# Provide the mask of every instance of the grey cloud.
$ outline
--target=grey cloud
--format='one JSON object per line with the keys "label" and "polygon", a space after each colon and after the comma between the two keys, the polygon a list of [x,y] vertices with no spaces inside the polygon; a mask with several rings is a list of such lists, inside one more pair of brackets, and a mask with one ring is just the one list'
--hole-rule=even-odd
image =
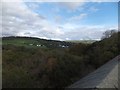
{"label": "grey cloud", "polygon": [[[3,31],[2,35],[4,36],[8,35],[7,36],[15,35],[14,36],[18,35],[25,36],[23,35],[32,36],[36,36],[40,37],[53,38],[56,36],[58,36],[62,34],[63,33],[59,30],[57,30],[57,27],[49,22],[49,21],[46,20],[46,18],[31,11],[27,8],[23,2],[5,2],[4,4],[3,2],[2,11],[3,9],[2,18],[2,33]],[[26,32],[30,32],[31,33],[26,33]]]}
{"label": "grey cloud", "polygon": [[67,31],[65,32],[65,36],[61,36],[60,38],[62,38],[64,40],[67,38],[74,40],[87,39],[94,39],[98,40],[101,39],[101,35],[102,36],[104,31],[107,30],[107,27],[104,27],[100,26],[102,27],[98,26],[87,26],[81,27],[82,26],[72,29],[70,30],[72,31]]}
{"label": "grey cloud", "polygon": [[[23,2],[18,2],[14,3],[6,2],[8,3],[3,3],[2,10],[2,22],[0,22],[1,25],[2,23],[2,36],[12,36],[21,35],[32,36],[48,38],[57,39],[61,39],[65,40],[66,38],[75,39],[87,38],[96,39],[102,37],[100,36],[103,34],[101,33],[110,28],[99,27],[97,25],[96,27],[92,26],[84,26],[82,27],[78,25],[74,26],[75,25],[70,22],[69,23],[71,24],[68,24],[66,23],[62,25],[60,25],[57,23],[53,23],[47,20],[44,16],[42,18],[42,16],[30,11],[25,5]],[[64,25],[66,24],[67,24],[68,25]]]}
{"label": "grey cloud", "polygon": [[30,35],[32,33],[28,32],[25,32],[24,35]]}
{"label": "grey cloud", "polygon": [[71,10],[75,10],[79,7],[84,5],[84,2],[59,2],[58,5],[60,5],[65,8],[67,8]]}
{"label": "grey cloud", "polygon": [[39,29],[37,28],[41,29],[43,27],[42,23],[45,19],[46,18],[42,16],[32,12],[29,10],[27,8],[24,4],[23,2],[3,2],[2,7],[2,24],[1,22],[2,26],[2,34],[3,36],[7,35],[11,36],[9,35],[19,35],[19,33],[23,33],[27,31],[29,31],[33,32],[33,30],[37,29],[35,28]]}

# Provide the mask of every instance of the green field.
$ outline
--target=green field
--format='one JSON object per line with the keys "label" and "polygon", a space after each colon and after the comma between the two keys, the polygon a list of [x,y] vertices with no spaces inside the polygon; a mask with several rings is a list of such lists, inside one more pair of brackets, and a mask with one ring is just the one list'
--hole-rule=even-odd
{"label": "green field", "polygon": [[66,46],[71,46],[73,43],[61,41],[49,40],[41,39],[37,38],[23,37],[3,37],[2,44],[5,45],[14,45],[18,46],[33,47],[48,48],[53,48],[51,47],[56,48],[60,48],[60,44],[62,47],[63,45]]}
{"label": "green field", "polygon": [[[4,40],[3,38],[2,44],[5,45],[9,45],[7,44],[11,45],[9,44],[20,46],[25,46],[32,47],[36,47],[37,45],[41,45],[44,43],[42,42],[34,39],[24,38],[8,38],[10,39],[6,39]],[[31,46],[31,44],[32,44],[32,45]],[[43,47],[44,46],[42,46],[42,47]]]}
{"label": "green field", "polygon": [[18,38],[12,37],[4,37],[2,42],[1,40],[0,43],[0,44],[7,45],[9,44],[10,46],[10,44],[13,45],[19,46],[34,47],[39,47],[44,48],[54,46],[54,47],[58,47],[60,45],[65,45],[69,46],[73,44],[80,43],[91,44],[97,40],[72,40],[62,41],[48,40],[36,38],[22,37],[16,37]]}

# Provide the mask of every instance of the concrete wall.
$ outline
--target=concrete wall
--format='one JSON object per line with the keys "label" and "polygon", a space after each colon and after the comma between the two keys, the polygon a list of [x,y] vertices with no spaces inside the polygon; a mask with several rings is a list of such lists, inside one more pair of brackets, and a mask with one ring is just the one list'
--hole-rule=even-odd
{"label": "concrete wall", "polygon": [[84,89],[85,88],[93,88],[91,89],[95,88],[93,89],[98,90],[97,88],[100,88],[98,89],[102,88],[102,89],[103,90],[103,88],[109,88],[109,89],[110,90],[110,88],[114,88],[116,90],[117,90],[116,87],[117,89],[119,85],[118,84],[118,67],[120,63],[119,64],[120,60],[120,55],[116,57],[99,68],[95,71],[91,73],[85,77],[78,81],[68,87],[69,89],[76,88],[81,88],[80,90]]}

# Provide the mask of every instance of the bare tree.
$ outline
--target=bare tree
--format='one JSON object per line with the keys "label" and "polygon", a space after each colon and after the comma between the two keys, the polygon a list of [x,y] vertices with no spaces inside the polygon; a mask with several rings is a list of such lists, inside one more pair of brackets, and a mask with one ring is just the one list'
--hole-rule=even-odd
{"label": "bare tree", "polygon": [[113,30],[108,30],[104,32],[102,38],[101,39],[109,38],[110,37],[115,33],[118,31],[115,29],[111,29]]}

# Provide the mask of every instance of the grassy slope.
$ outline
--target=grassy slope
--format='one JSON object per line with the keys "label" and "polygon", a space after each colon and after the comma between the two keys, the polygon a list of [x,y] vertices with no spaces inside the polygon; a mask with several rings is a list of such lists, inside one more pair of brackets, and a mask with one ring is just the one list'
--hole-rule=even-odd
{"label": "grassy slope", "polygon": [[[25,38],[15,38],[11,39],[6,39],[2,41],[3,45],[9,45],[7,44],[11,45],[22,46],[28,47],[32,47],[33,48],[37,46],[35,45],[41,45],[41,42],[38,42],[37,40]],[[34,45],[29,45],[32,44]]]}
{"label": "grassy slope", "polygon": [[[32,47],[36,47],[38,45],[43,45],[40,47],[52,47],[52,45],[55,49],[55,47],[59,47],[59,45],[64,45],[71,46],[73,43],[61,41],[49,40],[42,39],[36,38],[22,37],[16,37],[18,38],[12,37],[4,37],[2,42],[4,46],[5,45],[9,45],[8,44],[20,46]],[[32,44],[34,45],[29,45]]]}

